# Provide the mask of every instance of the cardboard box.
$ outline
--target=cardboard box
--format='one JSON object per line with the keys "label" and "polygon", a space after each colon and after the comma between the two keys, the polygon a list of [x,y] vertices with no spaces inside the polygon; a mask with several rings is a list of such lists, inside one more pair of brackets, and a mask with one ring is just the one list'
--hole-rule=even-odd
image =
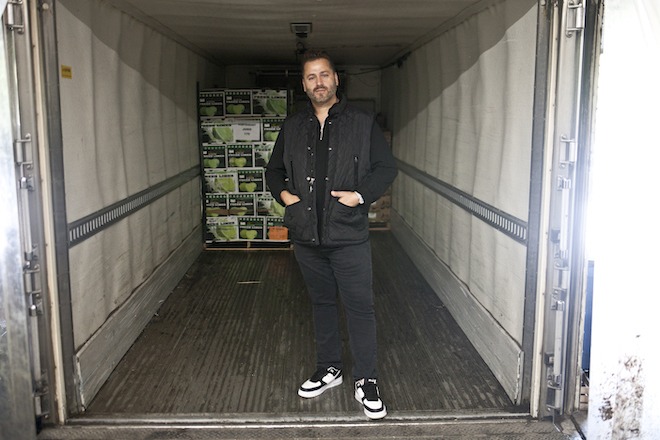
{"label": "cardboard box", "polygon": [[239,225],[239,239],[244,240],[263,240],[265,236],[264,231],[264,217],[241,217],[238,219]]}
{"label": "cardboard box", "polygon": [[251,168],[254,167],[254,159],[253,144],[230,144],[226,146],[227,162],[227,166],[231,168],[243,168],[247,167]]}
{"label": "cardboard box", "polygon": [[274,145],[273,143],[263,143],[259,144],[254,144],[254,167],[266,167],[271,157]]}
{"label": "cardboard box", "polygon": [[368,217],[370,223],[386,223],[390,221],[391,195],[387,194],[382,196],[376,201],[371,204],[369,210]]}
{"label": "cardboard box", "polygon": [[279,134],[282,125],[284,121],[284,118],[262,118],[262,140],[266,142],[275,142]]}
{"label": "cardboard box", "polygon": [[208,145],[204,147],[202,152],[203,158],[203,167],[213,169],[223,169],[227,167],[226,147],[223,145]]}
{"label": "cardboard box", "polygon": [[285,208],[281,205],[269,194],[257,194],[256,197],[256,203],[257,215],[269,217],[283,217]]}
{"label": "cardboard box", "polygon": [[227,216],[229,217],[208,217],[206,220],[206,230],[205,239],[206,243],[229,241],[233,241],[238,240],[239,236],[238,225],[238,221],[237,217]]}
{"label": "cardboard box", "polygon": [[370,211],[368,214],[368,218],[370,223],[385,223],[390,221],[390,212],[389,207],[385,209],[373,212]]}
{"label": "cardboard box", "polygon": [[211,144],[224,144],[238,142],[261,142],[261,119],[221,118],[211,119],[202,120],[201,124],[202,132],[202,142],[204,146]]}
{"label": "cardboard box", "polygon": [[252,90],[225,90],[224,97],[224,103],[225,115],[230,117],[241,116],[249,116],[253,115],[252,104]]}
{"label": "cardboard box", "polygon": [[238,192],[239,185],[238,180],[238,175],[236,171],[221,171],[213,169],[207,169],[204,174],[205,188],[205,192],[210,194],[227,193],[234,193]]}
{"label": "cardboard box", "polygon": [[201,118],[215,117],[224,116],[224,90],[218,89],[200,90],[199,97],[199,114]]}
{"label": "cardboard box", "polygon": [[253,113],[257,115],[287,116],[287,90],[252,90],[252,103]]}
{"label": "cardboard box", "polygon": [[239,192],[250,193],[260,193],[265,191],[265,185],[264,172],[262,168],[252,168],[248,169],[237,169],[238,189]]}
{"label": "cardboard box", "polygon": [[370,205],[370,211],[375,211],[380,210],[384,208],[389,208],[391,205],[391,195],[384,195]]}
{"label": "cardboard box", "polygon": [[266,219],[266,239],[270,241],[288,241],[288,229],[284,226],[282,218],[272,217]]}
{"label": "cardboard box", "polygon": [[252,194],[233,194],[228,196],[228,207],[229,215],[236,216],[255,216],[255,196]]}
{"label": "cardboard box", "polygon": [[229,215],[228,194],[207,194],[205,197],[205,214],[207,218],[212,217],[225,216]]}

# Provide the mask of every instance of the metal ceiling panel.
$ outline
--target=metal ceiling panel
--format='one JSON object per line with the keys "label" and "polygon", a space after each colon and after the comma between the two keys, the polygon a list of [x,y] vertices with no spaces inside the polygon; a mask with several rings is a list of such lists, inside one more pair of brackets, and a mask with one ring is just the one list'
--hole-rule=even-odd
{"label": "metal ceiling panel", "polygon": [[[483,0],[218,0],[108,0],[112,4],[161,31],[165,31],[187,45],[225,65],[283,65],[297,63],[301,44],[306,48],[324,48],[332,54],[338,65],[383,65],[463,11]],[[313,29],[306,38],[299,38],[291,30],[290,23],[311,23]]]}

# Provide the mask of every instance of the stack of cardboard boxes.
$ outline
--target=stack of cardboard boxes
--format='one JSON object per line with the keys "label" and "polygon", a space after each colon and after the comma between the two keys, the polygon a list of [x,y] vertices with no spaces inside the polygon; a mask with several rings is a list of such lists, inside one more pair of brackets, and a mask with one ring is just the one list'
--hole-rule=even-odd
{"label": "stack of cardboard boxes", "polygon": [[282,123],[287,113],[287,90],[227,89],[200,90],[199,103],[200,131],[204,186],[204,204],[205,242],[207,248],[222,247],[229,242],[288,242],[288,231],[282,224],[284,208],[275,201],[266,188],[264,172]]}

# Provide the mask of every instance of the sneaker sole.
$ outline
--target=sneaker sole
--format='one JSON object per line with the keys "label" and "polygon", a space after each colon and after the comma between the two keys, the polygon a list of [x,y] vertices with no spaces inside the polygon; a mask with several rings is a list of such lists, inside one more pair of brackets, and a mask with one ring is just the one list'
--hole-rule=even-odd
{"label": "sneaker sole", "polygon": [[387,416],[387,412],[386,408],[383,404],[383,409],[379,411],[372,411],[368,409],[367,408],[357,394],[353,395],[357,401],[362,405],[363,405],[364,410],[364,414],[370,419],[374,420],[381,419]]}
{"label": "sneaker sole", "polygon": [[328,389],[343,384],[343,377],[341,376],[324,386],[317,389],[313,390],[306,391],[298,388],[298,395],[303,398],[311,398],[316,397],[320,395]]}

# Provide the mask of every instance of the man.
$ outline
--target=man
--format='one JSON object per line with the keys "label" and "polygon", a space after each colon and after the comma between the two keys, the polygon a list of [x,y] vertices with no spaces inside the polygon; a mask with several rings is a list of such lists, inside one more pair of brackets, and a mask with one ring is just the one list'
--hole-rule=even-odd
{"label": "man", "polygon": [[354,396],[363,406],[365,415],[373,420],[387,416],[386,407],[379,395],[376,364],[376,325],[373,300],[371,248],[369,243],[368,212],[370,204],[381,196],[397,175],[396,164],[381,130],[372,115],[348,104],[346,98],[337,92],[339,77],[331,60],[326,52],[307,51],[302,62],[302,86],[311,101],[306,109],[287,118],[283,124],[266,171],[267,184],[275,199],[286,207],[284,219],[294,245],[294,252],[312,301],[317,353],[317,371],[299,387],[298,394],[304,398],[313,398],[342,383],[342,351],[339,326],[337,291],[344,307],[353,362]]}

